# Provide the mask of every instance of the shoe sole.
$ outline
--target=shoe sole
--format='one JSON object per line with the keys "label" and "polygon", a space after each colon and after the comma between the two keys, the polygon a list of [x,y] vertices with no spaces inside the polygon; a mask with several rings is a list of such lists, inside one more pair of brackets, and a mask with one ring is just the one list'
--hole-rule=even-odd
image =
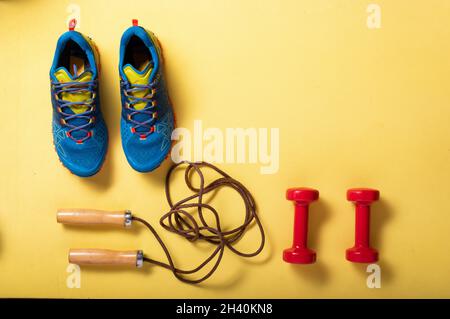
{"label": "shoe sole", "polygon": [[[171,99],[169,93],[167,93],[169,102],[172,109],[174,125],[174,130],[177,126],[177,123],[175,110]],[[157,41],[160,51],[163,64],[165,64],[165,61],[163,52],[163,48],[159,39],[154,33],[152,33],[154,37]],[[174,142],[171,138],[171,145],[168,153],[163,161],[164,162],[168,158],[171,153],[172,149],[174,145]],[[164,74],[165,79],[165,66],[163,70]],[[162,162],[158,167],[154,168],[156,169],[162,164]]]}

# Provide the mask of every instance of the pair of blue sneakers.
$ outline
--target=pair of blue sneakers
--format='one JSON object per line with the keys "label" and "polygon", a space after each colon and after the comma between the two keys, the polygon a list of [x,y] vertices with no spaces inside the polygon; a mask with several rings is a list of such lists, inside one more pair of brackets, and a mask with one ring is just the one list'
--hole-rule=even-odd
{"label": "pair of blue sneakers", "polygon": [[[63,165],[76,175],[86,177],[96,174],[101,168],[106,156],[108,145],[108,131],[100,108],[99,81],[100,64],[98,50],[91,39],[74,30],[77,21],[72,20],[68,30],[59,39],[50,72],[51,86],[51,96],[53,108],[53,138],[56,151]],[[167,92],[163,71],[163,62],[160,45],[154,34],[139,26],[137,20],[133,20],[133,26],[126,30],[121,38],[119,69],[122,108],[121,121],[121,134],[123,150],[130,165],[139,172],[148,172],[157,168],[168,155],[171,148],[171,135],[174,128],[174,116]]]}

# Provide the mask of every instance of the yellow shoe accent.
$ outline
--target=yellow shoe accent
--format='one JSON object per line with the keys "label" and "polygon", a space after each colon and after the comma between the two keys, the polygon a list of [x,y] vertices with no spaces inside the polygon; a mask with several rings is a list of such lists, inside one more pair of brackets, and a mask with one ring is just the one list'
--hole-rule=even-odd
{"label": "yellow shoe accent", "polygon": [[[124,72],[128,80],[131,84],[146,85],[149,83],[149,79],[153,68],[149,67],[150,63],[149,61],[142,70],[148,69],[142,74],[138,73],[129,65],[124,68]],[[141,90],[134,92],[130,93],[130,95],[135,97],[142,98],[146,97],[151,91],[147,89],[145,90]],[[134,104],[134,108],[137,110],[141,110],[145,107],[146,103],[145,102],[142,102]]]}
{"label": "yellow shoe accent", "polygon": [[[54,74],[57,79],[60,83],[75,82],[87,82],[92,81],[93,74],[89,71],[84,73],[80,77],[73,81],[65,69],[59,69]],[[60,96],[61,99],[66,101],[73,102],[84,102],[89,100],[93,97],[91,92],[87,92],[73,93],[63,92]],[[88,106],[84,105],[74,105],[70,107],[72,111],[76,114],[80,114],[88,110]]]}

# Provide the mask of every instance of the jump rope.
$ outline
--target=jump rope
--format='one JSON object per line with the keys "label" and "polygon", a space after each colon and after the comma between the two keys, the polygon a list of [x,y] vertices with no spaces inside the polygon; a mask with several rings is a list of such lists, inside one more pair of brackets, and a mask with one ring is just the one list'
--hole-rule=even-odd
{"label": "jump rope", "polygon": [[[155,229],[150,223],[143,219],[132,215],[130,211],[110,212],[91,210],[59,210],[57,214],[57,221],[64,224],[83,225],[113,224],[128,227],[134,221],[142,224],[152,233],[164,252],[168,262],[159,261],[144,255],[141,250],[124,252],[96,249],[71,249],[69,253],[69,262],[82,265],[133,265],[140,268],[144,262],[159,266],[170,270],[176,278],[185,283],[197,284],[211,277],[218,268],[223,256],[226,247],[238,256],[245,257],[253,257],[257,255],[263,250],[265,242],[265,233],[257,212],[255,201],[249,190],[241,183],[217,167],[207,162],[181,162],[170,167],[167,173],[165,183],[165,194],[170,210],[161,217],[159,222],[162,227],[168,231],[179,235],[192,242],[205,241],[216,246],[211,255],[196,267],[190,270],[184,270],[176,267],[168,248]],[[234,189],[240,195],[245,207],[245,216],[242,224],[230,230],[223,230],[219,213],[212,205],[204,202],[204,196],[223,187]],[[179,201],[174,203],[171,194],[170,187],[172,174],[181,165],[185,165],[184,178],[187,187],[194,193]],[[233,246],[240,241],[251,225],[256,225],[260,233],[260,243],[257,249],[249,253],[241,251]],[[205,184],[205,176],[201,170],[206,167],[211,169],[220,175],[209,184]],[[211,269],[203,276],[197,279],[187,278],[197,273],[212,263]],[[209,225],[204,216],[207,211],[212,214],[215,225]],[[195,172],[200,180],[198,189],[191,182]],[[187,210],[196,209],[198,220]]]}

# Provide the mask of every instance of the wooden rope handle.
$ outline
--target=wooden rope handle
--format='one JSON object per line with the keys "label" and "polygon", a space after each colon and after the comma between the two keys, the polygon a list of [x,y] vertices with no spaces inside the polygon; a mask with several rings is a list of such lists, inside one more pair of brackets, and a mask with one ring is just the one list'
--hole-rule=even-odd
{"label": "wooden rope handle", "polygon": [[142,267],[143,261],[143,254],[141,250],[127,251],[118,251],[102,249],[69,249],[69,263],[80,265],[117,265],[130,266],[139,268]]}
{"label": "wooden rope handle", "polygon": [[131,226],[132,219],[132,215],[130,211],[105,211],[89,209],[59,209],[57,212],[57,221],[58,223],[74,225],[116,225],[120,226],[127,227]]}

